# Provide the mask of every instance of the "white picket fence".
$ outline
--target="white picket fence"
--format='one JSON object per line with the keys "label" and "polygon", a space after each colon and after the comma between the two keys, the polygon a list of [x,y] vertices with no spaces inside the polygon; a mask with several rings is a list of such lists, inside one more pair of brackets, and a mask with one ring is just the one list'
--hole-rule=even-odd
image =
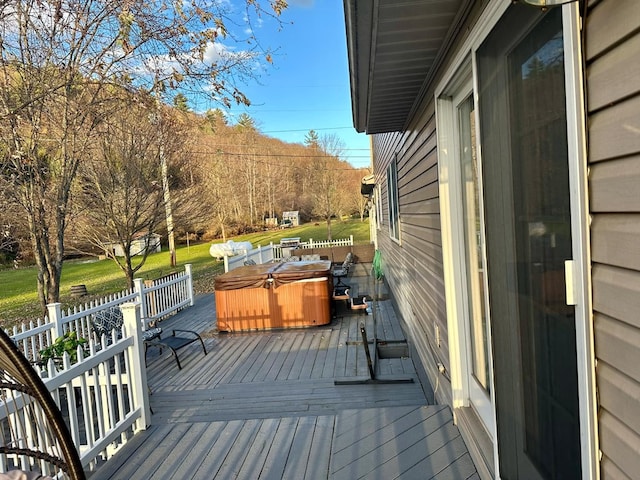
{"label": "white picket fence", "polygon": [[[103,338],[98,343],[90,337],[88,345],[89,351],[86,355],[78,348],[78,362],[72,365],[69,355],[65,353],[60,364],[55,364],[52,358],[39,372],[45,385],[51,393],[67,424],[84,468],[90,471],[108,459],[136,433],[150,425],[150,411],[142,335],[142,324],[139,303],[121,304],[124,320],[122,332],[113,335],[111,339]],[[23,400],[20,394],[4,395],[0,410],[0,427],[6,431],[24,423],[24,418],[30,414],[28,403]],[[22,432],[20,440],[23,447],[34,447],[39,450],[46,449],[38,435],[38,429],[33,428]],[[12,458],[13,465],[28,465],[28,458]],[[0,471],[6,471],[5,457],[0,455]]]}
{"label": "white picket fence", "polygon": [[[224,256],[225,273],[243,265],[247,262],[252,261],[258,264],[277,262],[282,261],[286,256],[283,252],[283,246],[279,244],[270,243],[270,245],[262,247],[260,246],[252,250],[248,250],[243,254],[232,256]],[[332,240],[315,241],[312,239],[306,242],[302,242],[295,248],[306,249],[319,248],[337,246],[353,246],[353,238],[352,234],[349,238]]]}
{"label": "white picket fence", "polygon": [[[134,291],[121,293],[62,312],[60,304],[50,304],[48,317],[7,332],[38,371],[68,423],[73,439],[86,469],[93,470],[100,463],[107,460],[134,434],[150,425],[150,413],[142,332],[151,322],[161,319],[193,303],[193,289],[191,265],[186,265],[184,272],[168,276],[146,286],[142,280],[136,280]],[[67,353],[57,365],[52,359],[44,366],[37,367],[38,352],[53,342],[57,337],[72,330],[88,340],[89,355],[78,349],[78,362],[72,365]],[[121,307],[124,320],[123,331],[119,334],[115,332],[111,339],[94,339],[91,330],[90,320],[92,314],[114,306]],[[23,411],[24,403],[18,398],[14,399],[0,396],[0,428],[11,428],[16,419],[27,414]],[[25,432],[24,445],[38,445],[39,438],[29,438],[29,432]]]}
{"label": "white picket fence", "polygon": [[38,352],[52,343],[58,337],[69,331],[75,331],[79,337],[87,338],[91,337],[91,316],[99,311],[118,306],[130,302],[136,302],[140,304],[142,329],[146,329],[149,324],[166,317],[178,311],[187,306],[193,305],[193,286],[191,265],[187,264],[184,271],[167,276],[148,285],[141,279],[135,279],[133,292],[127,290],[81,305],[77,305],[63,312],[60,303],[48,304],[48,317],[17,326],[7,332],[29,360],[33,362],[38,360]]}
{"label": "white picket fence", "polygon": [[224,255],[224,262],[225,272],[227,272],[244,265],[247,262],[252,261],[258,264],[268,263],[273,262],[276,257],[274,255],[274,245],[272,244],[263,247],[259,246],[257,248],[250,250],[245,250],[244,254],[232,256]]}

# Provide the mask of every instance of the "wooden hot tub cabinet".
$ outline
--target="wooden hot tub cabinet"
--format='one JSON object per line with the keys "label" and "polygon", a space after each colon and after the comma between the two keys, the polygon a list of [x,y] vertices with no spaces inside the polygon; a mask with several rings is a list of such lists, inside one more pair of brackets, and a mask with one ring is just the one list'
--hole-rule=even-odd
{"label": "wooden hot tub cabinet", "polygon": [[307,327],[328,324],[331,320],[331,261],[306,261],[244,266],[221,275],[215,279],[215,288],[217,327],[219,331],[229,332]]}

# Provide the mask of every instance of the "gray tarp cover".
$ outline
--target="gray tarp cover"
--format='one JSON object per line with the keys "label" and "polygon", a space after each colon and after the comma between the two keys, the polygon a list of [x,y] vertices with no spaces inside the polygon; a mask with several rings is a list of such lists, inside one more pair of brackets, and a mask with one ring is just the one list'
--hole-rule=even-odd
{"label": "gray tarp cover", "polygon": [[250,265],[240,267],[216,277],[214,286],[215,290],[231,290],[247,288],[268,288],[273,284],[275,288],[283,284],[306,279],[326,277],[330,276],[331,265],[331,261],[299,261],[297,262],[287,262],[272,264]]}

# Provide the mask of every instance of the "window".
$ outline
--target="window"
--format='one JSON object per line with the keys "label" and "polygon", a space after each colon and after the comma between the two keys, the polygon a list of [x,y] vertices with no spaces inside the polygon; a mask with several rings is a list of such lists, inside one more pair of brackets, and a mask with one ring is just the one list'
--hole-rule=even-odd
{"label": "window", "polygon": [[400,241],[399,230],[399,204],[398,195],[397,172],[396,159],[394,159],[387,169],[387,185],[388,197],[389,219],[389,231],[391,238]]}

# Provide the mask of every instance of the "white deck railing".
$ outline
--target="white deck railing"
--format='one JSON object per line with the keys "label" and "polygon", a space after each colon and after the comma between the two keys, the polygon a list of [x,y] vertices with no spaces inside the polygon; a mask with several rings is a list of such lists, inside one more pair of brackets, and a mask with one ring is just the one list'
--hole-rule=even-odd
{"label": "white deck railing", "polygon": [[[289,249],[292,247],[284,247],[279,244],[271,244],[264,247],[259,246],[255,249],[247,251],[243,254],[232,256],[224,256],[225,273],[243,265],[248,261],[253,261],[258,264],[280,261],[285,257],[283,249]],[[305,249],[320,248],[336,246],[353,246],[353,234],[349,238],[332,240],[315,241],[312,239],[306,242],[302,242],[298,244],[297,249]]]}
{"label": "white deck railing", "polygon": [[[99,344],[90,338],[88,356],[79,349],[77,363],[71,365],[69,355],[65,353],[60,366],[50,360],[48,365],[39,369],[39,373],[66,421],[84,467],[88,470],[94,470],[98,464],[108,459],[137,432],[145,429],[150,423],[150,411],[142,335],[142,325],[139,303],[127,303],[121,306],[124,319],[123,329],[120,335],[114,335],[109,346],[106,337]],[[0,428],[10,428],[29,415],[22,398],[18,395],[2,396],[0,412]],[[24,446],[42,446],[37,429],[28,429],[22,433],[21,441]]]}
{"label": "white deck railing", "polygon": [[[150,425],[150,413],[142,332],[148,325],[193,304],[193,287],[191,265],[185,265],[185,271],[167,276],[150,283],[136,279],[134,291],[125,291],[63,311],[59,303],[48,305],[48,316],[7,332],[39,372],[66,420],[84,466],[89,470],[95,469],[96,465],[108,459],[134,434]],[[53,343],[55,339],[69,331],[76,331],[78,335],[88,340],[89,354],[85,355],[81,349],[77,350],[79,361],[72,365],[67,353],[57,365],[52,359],[44,366],[35,366],[39,358],[39,351]],[[91,333],[91,317],[94,313],[111,307],[120,307],[123,313],[124,324],[119,336],[115,331],[110,343],[105,337],[99,342]],[[19,418],[25,416],[23,401],[0,396],[0,428],[9,428]],[[38,445],[40,438],[24,438],[24,445]]]}
{"label": "white deck railing", "polygon": [[187,264],[184,272],[177,273],[152,282],[147,285],[140,279],[134,279],[135,286],[133,291],[123,291],[82,305],[78,305],[63,311],[60,303],[48,304],[48,317],[23,325],[7,332],[29,360],[33,362],[38,360],[38,352],[51,344],[58,337],[69,331],[76,331],[78,336],[87,339],[91,337],[91,318],[94,313],[112,307],[131,302],[139,303],[141,308],[141,323],[143,330],[151,323],[166,317],[180,310],[186,306],[193,305],[193,287],[191,265]]}
{"label": "white deck railing", "polygon": [[227,272],[244,265],[245,262],[252,261],[257,264],[270,263],[276,258],[274,255],[276,245],[272,244],[263,247],[259,246],[255,249],[244,251],[246,253],[230,257],[226,255],[224,257],[224,262],[225,272]]}

